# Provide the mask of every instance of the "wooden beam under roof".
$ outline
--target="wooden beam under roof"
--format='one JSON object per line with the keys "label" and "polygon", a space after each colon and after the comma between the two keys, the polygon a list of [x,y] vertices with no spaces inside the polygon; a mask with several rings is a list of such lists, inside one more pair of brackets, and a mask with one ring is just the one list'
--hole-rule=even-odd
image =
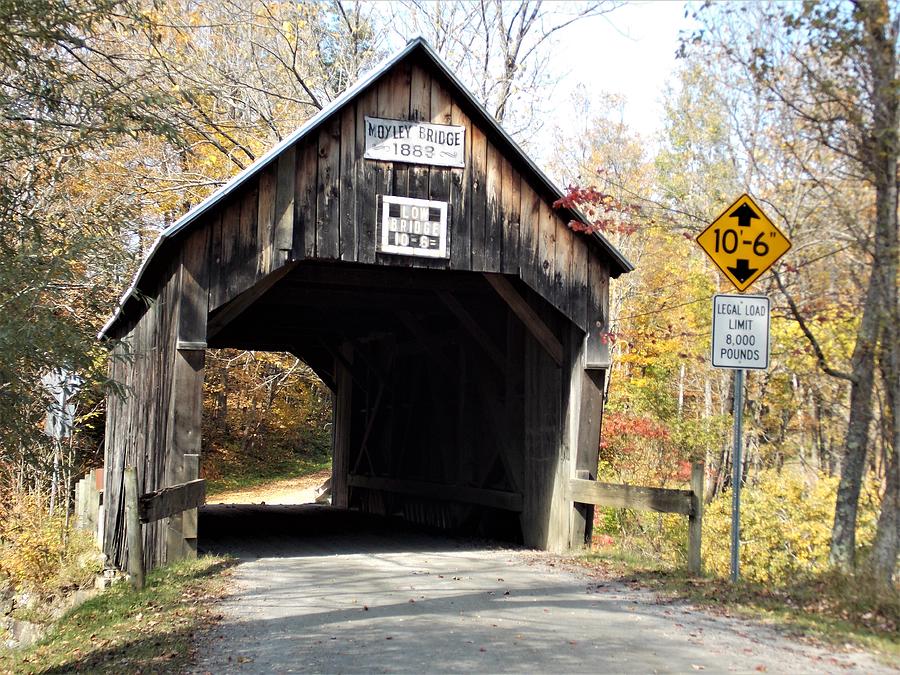
{"label": "wooden beam under roof", "polygon": [[526,327],[559,367],[563,366],[563,348],[561,343],[553,332],[503,274],[485,273],[484,277]]}

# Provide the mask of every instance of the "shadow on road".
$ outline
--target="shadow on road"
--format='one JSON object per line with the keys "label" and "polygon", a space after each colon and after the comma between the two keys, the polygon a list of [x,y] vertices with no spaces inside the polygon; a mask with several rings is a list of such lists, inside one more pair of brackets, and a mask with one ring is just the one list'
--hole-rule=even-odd
{"label": "shadow on road", "polygon": [[[203,506],[200,511],[198,549],[203,553],[228,554],[245,560],[263,557],[303,557],[352,553],[368,553],[440,551],[450,551],[472,547],[472,539],[462,540],[394,518],[378,516],[313,504],[293,505],[234,505],[221,504]],[[489,549],[493,546],[488,542],[480,540],[479,545]]]}

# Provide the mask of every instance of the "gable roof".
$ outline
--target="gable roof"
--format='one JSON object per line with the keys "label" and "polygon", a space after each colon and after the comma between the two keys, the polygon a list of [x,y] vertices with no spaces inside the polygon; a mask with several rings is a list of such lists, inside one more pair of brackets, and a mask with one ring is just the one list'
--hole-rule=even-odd
{"label": "gable roof", "polygon": [[[552,202],[563,196],[563,192],[533,161],[480,103],[422,36],[410,40],[404,48],[388,58],[346,90],[295,131],[185,214],[160,234],[137,271],[131,284],[120,299],[115,312],[99,333],[98,338],[104,338],[122,315],[124,307],[129,300],[138,296],[141,282],[154,257],[164,243],[175,238],[200,218],[272,163],[283,151],[317,130],[373,85],[390,69],[416,51],[425,56],[432,67],[445,77],[455,98],[468,105],[470,116],[473,122],[488,130],[509,160],[523,168],[523,176],[529,178],[542,197]],[[611,261],[610,273],[613,278],[633,270],[633,265],[598,231],[592,234]],[[565,209],[570,218],[587,222],[580,212]]]}

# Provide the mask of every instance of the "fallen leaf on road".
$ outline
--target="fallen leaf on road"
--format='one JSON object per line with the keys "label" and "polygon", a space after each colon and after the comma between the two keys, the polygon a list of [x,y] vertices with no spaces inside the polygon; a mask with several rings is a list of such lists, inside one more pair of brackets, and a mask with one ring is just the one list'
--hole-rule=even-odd
{"label": "fallen leaf on road", "polygon": [[755,667],[755,671],[762,672],[766,672],[768,667],[763,664],[760,664]]}
{"label": "fallen leaf on road", "polygon": [[691,664],[691,667],[695,670],[699,670],[697,671],[703,670],[706,668],[705,667],[701,665],[695,664]]}

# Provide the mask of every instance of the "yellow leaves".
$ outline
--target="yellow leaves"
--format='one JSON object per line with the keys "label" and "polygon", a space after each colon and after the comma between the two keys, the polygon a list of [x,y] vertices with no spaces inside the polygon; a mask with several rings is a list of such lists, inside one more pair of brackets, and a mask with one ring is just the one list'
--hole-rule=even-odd
{"label": "yellow leaves", "polygon": [[78,586],[88,583],[102,568],[102,563],[92,538],[89,534],[71,529],[66,530],[64,518],[60,513],[50,517],[40,496],[33,494],[17,494],[10,503],[4,505],[0,518],[0,570],[10,578],[17,588],[36,593],[41,596],[49,596],[68,586]]}
{"label": "yellow leaves", "polygon": [[[741,575],[750,581],[782,583],[799,574],[813,574],[827,570],[833,512],[838,478],[803,472],[800,468],[787,467],[781,471],[767,470],[742,490],[741,523]],[[731,492],[725,492],[709,506],[704,514],[703,555],[706,569],[721,576],[728,575],[730,563]],[[877,509],[875,503],[864,498],[860,502],[860,513],[857,533],[859,542],[864,546],[872,540]]]}

